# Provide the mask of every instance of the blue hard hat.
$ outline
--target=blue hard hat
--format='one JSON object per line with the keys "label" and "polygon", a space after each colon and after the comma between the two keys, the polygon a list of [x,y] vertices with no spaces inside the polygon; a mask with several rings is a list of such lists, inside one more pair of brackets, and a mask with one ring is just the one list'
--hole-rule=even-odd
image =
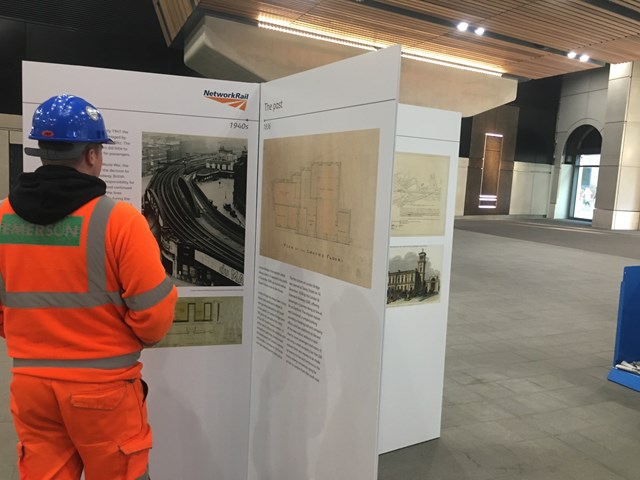
{"label": "blue hard hat", "polygon": [[32,126],[29,138],[34,140],[50,142],[89,143],[103,143],[114,144],[113,140],[108,138],[103,118],[100,112],[91,104],[82,98],[77,96],[64,94],[52,97],[41,104],[34,113],[32,121]]}

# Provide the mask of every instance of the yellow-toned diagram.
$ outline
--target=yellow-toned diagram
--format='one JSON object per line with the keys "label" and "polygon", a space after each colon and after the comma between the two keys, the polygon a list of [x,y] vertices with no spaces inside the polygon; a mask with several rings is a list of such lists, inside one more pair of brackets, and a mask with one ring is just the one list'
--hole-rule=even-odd
{"label": "yellow-toned diagram", "polygon": [[180,297],[176,305],[173,325],[168,333],[162,341],[155,346],[159,347],[242,344],[242,322],[243,298],[239,297]]}
{"label": "yellow-toned diagram", "polygon": [[373,242],[380,133],[378,129],[352,131],[267,139],[264,143],[261,204],[260,255],[368,288],[371,286]]}
{"label": "yellow-toned diagram", "polygon": [[275,218],[276,227],[289,229],[294,231],[298,234],[345,244],[350,243],[350,233],[351,213],[349,209],[340,209],[340,163],[313,163],[309,168],[305,168],[288,179],[274,182],[273,187]]}

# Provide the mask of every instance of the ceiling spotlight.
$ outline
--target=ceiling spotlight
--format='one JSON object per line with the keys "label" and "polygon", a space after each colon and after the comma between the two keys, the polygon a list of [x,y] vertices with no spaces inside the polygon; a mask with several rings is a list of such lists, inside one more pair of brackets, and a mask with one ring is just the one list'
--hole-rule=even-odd
{"label": "ceiling spotlight", "polygon": [[568,54],[567,52],[567,57],[571,59],[573,59],[577,56],[576,52],[572,51],[571,50]]}
{"label": "ceiling spotlight", "polygon": [[470,25],[466,22],[461,22],[457,25],[457,29],[460,31],[466,31],[469,26]]}
{"label": "ceiling spotlight", "polygon": [[588,55],[584,54],[580,56],[579,59],[581,62],[585,62],[589,60],[590,57]]}
{"label": "ceiling spotlight", "polygon": [[474,30],[475,34],[480,36],[484,34],[485,33],[485,29],[483,27],[479,27]]}

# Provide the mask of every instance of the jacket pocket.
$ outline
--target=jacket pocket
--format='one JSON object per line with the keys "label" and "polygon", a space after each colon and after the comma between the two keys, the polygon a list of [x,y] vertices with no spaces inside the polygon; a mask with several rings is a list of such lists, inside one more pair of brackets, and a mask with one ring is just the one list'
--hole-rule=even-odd
{"label": "jacket pocket", "polygon": [[141,437],[137,437],[133,438],[121,443],[119,447],[123,454],[128,455],[132,455],[139,452],[146,450],[150,450],[152,447],[152,437],[149,433]]}

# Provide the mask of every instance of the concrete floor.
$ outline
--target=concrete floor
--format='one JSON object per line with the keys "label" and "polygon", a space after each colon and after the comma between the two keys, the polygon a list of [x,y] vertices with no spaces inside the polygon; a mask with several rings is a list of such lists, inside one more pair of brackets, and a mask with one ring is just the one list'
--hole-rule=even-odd
{"label": "concrete floor", "polygon": [[[529,221],[519,227],[513,224],[485,222],[474,225],[464,221],[456,224],[454,238],[441,439],[381,455],[378,480],[630,480],[640,478],[640,393],[607,381],[606,376],[612,363],[620,283],[624,266],[640,264],[638,260],[616,256],[620,242],[634,242],[636,255],[640,254],[639,237],[618,232],[594,232],[586,228],[571,245],[588,245],[587,235],[609,235],[611,242],[602,242],[601,252],[610,249],[609,254],[517,239],[512,237],[545,239],[545,229],[562,227],[543,222],[535,232]],[[509,238],[487,234],[509,231]],[[482,228],[485,233],[472,232],[474,228]],[[568,226],[574,236],[575,226]]]}
{"label": "concrete floor", "polygon": [[[613,355],[619,290],[623,267],[640,263],[622,255],[640,251],[638,236],[614,232],[594,232],[586,227],[577,240],[564,239],[566,246],[543,243],[548,236],[549,222],[538,225],[508,226],[509,236],[495,236],[507,223],[480,223],[458,222],[454,238],[442,430],[441,438],[380,456],[379,480],[637,480],[640,476],[640,394],[605,380]],[[15,465],[15,438],[8,408],[9,362],[0,341],[0,480],[18,480]],[[595,252],[583,249],[592,243],[584,236],[596,234],[610,236]],[[564,226],[552,225],[554,232]]]}

